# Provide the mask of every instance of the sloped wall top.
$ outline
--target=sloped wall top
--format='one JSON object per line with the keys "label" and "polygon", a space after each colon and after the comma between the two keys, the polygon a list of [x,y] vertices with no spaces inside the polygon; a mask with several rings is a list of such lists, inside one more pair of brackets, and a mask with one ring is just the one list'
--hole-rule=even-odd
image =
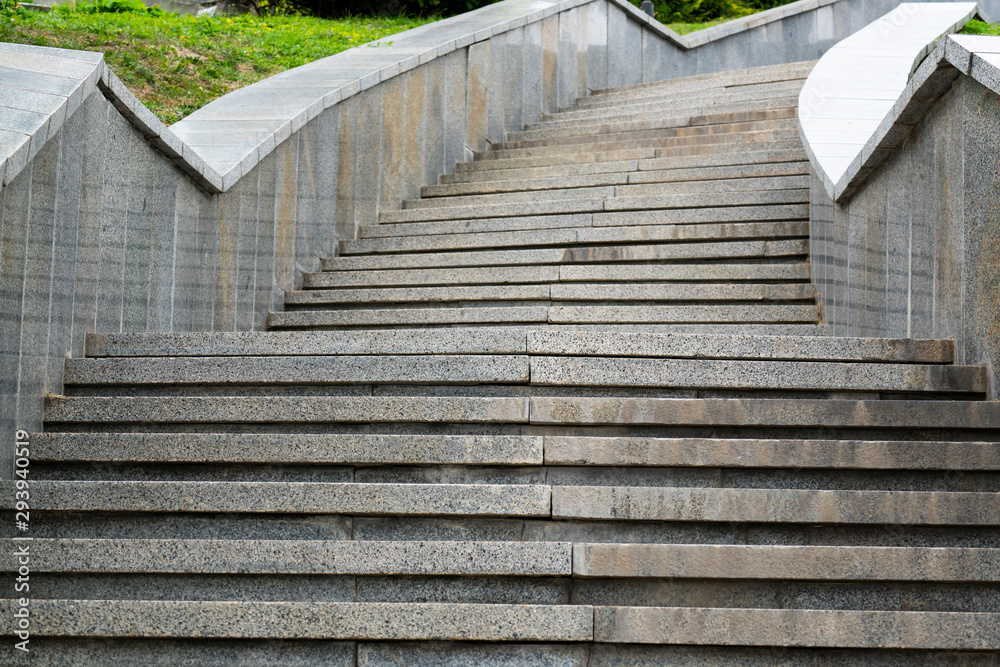
{"label": "sloped wall top", "polygon": [[833,198],[837,185],[857,159],[866,159],[865,150],[871,150],[870,141],[905,91],[913,73],[943,35],[959,29],[979,12],[975,2],[954,3],[904,3],[880,19],[838,43],[821,58],[808,77],[799,97],[799,125],[806,151]]}

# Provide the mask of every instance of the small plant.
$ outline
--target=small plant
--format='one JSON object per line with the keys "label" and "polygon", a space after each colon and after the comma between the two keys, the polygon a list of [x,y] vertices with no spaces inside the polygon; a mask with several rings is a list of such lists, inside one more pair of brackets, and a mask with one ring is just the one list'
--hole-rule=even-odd
{"label": "small plant", "polygon": [[85,0],[81,2],[73,2],[55,5],[54,8],[57,13],[64,14],[81,13],[86,14],[109,13],[129,13],[150,14],[156,16],[164,13],[158,6],[148,7],[140,0],[96,0],[91,2]]}
{"label": "small plant", "polygon": [[983,21],[974,19],[968,22],[959,33],[966,34],[996,36],[1000,36],[1000,24],[994,23],[987,23]]}

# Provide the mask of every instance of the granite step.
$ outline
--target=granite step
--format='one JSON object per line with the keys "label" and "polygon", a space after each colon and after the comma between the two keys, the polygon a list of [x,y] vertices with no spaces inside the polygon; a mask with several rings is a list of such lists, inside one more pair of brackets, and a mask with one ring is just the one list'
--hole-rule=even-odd
{"label": "granite step", "polygon": [[616,186],[640,183],[702,183],[709,182],[720,184],[727,180],[754,179],[808,175],[808,162],[778,162],[753,165],[739,165],[690,169],[652,170],[636,174],[638,166],[628,172],[584,174],[579,175],[547,177],[538,175],[531,177],[490,181],[457,182],[423,187],[420,194],[424,198],[450,197],[511,192],[530,192],[568,188],[584,188],[610,185]]}
{"label": "granite step", "polygon": [[725,468],[959,471],[1000,471],[1000,441],[862,440],[622,436],[526,435],[313,434],[201,433],[93,433],[51,432],[32,434],[33,459],[40,463],[96,461],[110,463],[238,463],[381,465],[498,466],[550,465],[557,466]]}
{"label": "granite step", "polygon": [[[86,341],[86,357],[91,358],[109,357],[192,356],[344,355],[515,354],[527,353],[526,332],[489,328],[457,331],[409,332],[377,330],[344,332],[326,331],[294,331],[175,333],[121,333],[89,334]],[[872,346],[899,345],[904,343],[885,343],[873,338]],[[917,347],[932,355],[931,348]]]}
{"label": "granite step", "polygon": [[444,206],[457,206],[535,201],[539,199],[558,199],[602,197],[630,197],[654,194],[667,195],[683,195],[713,192],[762,191],[808,188],[808,174],[695,180],[668,182],[653,180],[668,174],[661,171],[644,174],[646,182],[621,183],[598,186],[563,187],[547,189],[510,190],[509,186],[497,192],[488,192],[463,195],[439,195],[429,199],[404,200],[403,209],[414,209]]}
{"label": "granite step", "polygon": [[649,160],[667,157],[676,158],[687,158],[689,162],[720,164],[747,163],[750,154],[767,153],[796,156],[792,159],[807,159],[800,141],[789,139],[750,145],[728,146],[728,150],[721,150],[716,143],[712,145],[713,150],[698,151],[698,147],[687,147],[688,155],[681,154],[680,149],[668,149],[652,147],[618,150],[581,150],[548,156],[499,159],[476,160],[456,165],[456,174],[484,171],[549,167],[571,167],[575,165],[610,163],[633,160]]}
{"label": "granite step", "polygon": [[637,139],[648,139],[656,141],[665,138],[703,138],[747,133],[770,132],[796,128],[795,114],[793,109],[770,114],[764,119],[727,121],[721,118],[707,117],[702,123],[694,124],[677,122],[690,119],[657,119],[605,124],[583,130],[577,128],[557,130],[534,130],[526,137],[510,138],[496,145],[492,150],[503,150],[547,146],[564,146]]}
{"label": "granite step", "polygon": [[800,146],[788,149],[738,150],[720,154],[665,158],[655,156],[655,149],[647,152],[648,157],[603,161],[579,161],[547,166],[508,166],[508,161],[480,161],[457,164],[455,173],[440,175],[439,183],[444,184],[494,180],[550,178],[587,174],[674,169],[693,169],[724,166],[751,166],[776,162],[808,162],[807,156]]}
{"label": "granite step", "polygon": [[[568,543],[537,542],[427,541],[281,540],[72,539],[39,539],[31,544],[33,570],[37,572],[141,573],[256,574],[472,576],[568,576],[572,574],[572,545]],[[15,553],[16,542],[0,538],[0,544],[9,548],[3,553]]]}
{"label": "granite step", "polygon": [[1000,523],[1000,493],[853,490],[641,487],[594,486],[590,487],[552,486],[552,517],[564,519],[614,519],[624,521],[671,521],[764,523],[948,525],[961,526],[994,526]]}
{"label": "granite step", "polygon": [[543,442],[545,464],[552,466],[593,466],[765,468],[876,470],[967,470],[1000,471],[1000,442],[960,441],[943,441],[820,439],[674,438],[630,436],[579,436],[545,435]]}
{"label": "granite step", "polygon": [[[1000,614],[955,612],[839,611],[804,609],[742,609],[686,607],[621,607],[578,605],[531,605],[442,603],[158,601],[136,600],[66,600],[37,600],[32,606],[36,634],[43,636],[122,638],[181,638],[395,640],[424,640],[513,642],[596,642],[600,644],[663,644],[757,646],[996,650],[1000,645]],[[18,601],[4,600],[4,612],[12,616]],[[387,656],[409,648],[405,643]],[[122,625],[121,618],[137,619]],[[296,654],[304,648],[293,644]]]}
{"label": "granite step", "polygon": [[531,383],[540,385],[610,387],[614,386],[698,388],[758,390],[826,390],[885,393],[943,393],[981,398],[989,388],[985,369],[979,367],[902,364],[743,360],[661,359],[612,356],[604,357],[532,356],[530,360]]}
{"label": "granite step", "polygon": [[727,230],[733,238],[762,237],[762,230],[774,229],[776,239],[803,236],[799,231],[807,227],[808,206],[801,204],[647,210],[638,212],[604,212],[420,222],[384,223],[359,228],[359,239],[341,241],[340,255],[399,253],[439,250],[485,249],[630,242],[689,239],[715,239],[728,238],[721,230]]}
{"label": "granite step", "polygon": [[815,324],[819,322],[815,305],[780,305],[765,303],[749,305],[720,304],[689,306],[681,305],[639,306],[482,306],[460,307],[363,309],[272,312],[268,317],[268,326],[276,329],[312,327],[435,326],[446,326],[468,324],[564,324],[571,325],[594,324],[662,324],[719,323],[740,325],[759,324]]}
{"label": "granite step", "polygon": [[594,91],[588,96],[576,99],[574,107],[579,108],[603,105],[618,105],[645,95],[656,94],[678,94],[688,91],[709,91],[728,88],[734,89],[738,88],[747,89],[752,87],[791,81],[803,81],[815,65],[816,61],[805,61],[800,63],[786,64],[744,70],[713,73],[651,82],[610,89]]}
{"label": "granite step", "polygon": [[702,99],[697,93],[686,92],[673,97],[669,95],[654,96],[619,105],[567,110],[553,114],[546,114],[541,121],[526,125],[526,132],[537,129],[585,126],[596,123],[641,120],[655,116],[666,119],[677,118],[689,118],[696,123],[703,117],[742,113],[762,114],[777,109],[797,108],[801,83],[779,89],[769,90],[762,87],[740,93],[732,93],[716,96],[709,100]]}
{"label": "granite step", "polygon": [[437,354],[518,354],[660,358],[753,359],[920,364],[953,364],[956,344],[952,340],[785,336],[654,334],[633,333],[536,331],[467,328],[460,331],[406,332],[377,330],[344,332],[331,331],[89,334],[87,340],[87,358],[171,356],[175,357],[242,356]]}
{"label": "granite step", "polygon": [[[808,280],[808,266],[797,260],[800,241],[773,242],[774,249],[770,250],[762,244],[748,249],[761,255],[743,256],[739,262],[690,263],[550,264],[536,264],[520,266],[502,266],[330,271],[306,274],[304,286],[308,288],[336,288],[524,284],[539,284],[561,282],[691,282],[714,281],[744,282]],[[792,257],[792,262],[754,262],[745,260],[763,256],[772,251],[779,257]]]}
{"label": "granite step", "polygon": [[899,400],[804,399],[690,399],[599,397],[531,397],[529,407],[531,424],[544,425],[629,425],[745,427],[871,428],[896,432],[900,429],[965,429],[971,426],[983,430],[1000,428],[1000,402]]}
{"label": "granite step", "polygon": [[[657,244],[578,246],[546,248],[475,251],[470,252],[390,254],[326,258],[322,265],[323,272],[424,268],[507,266],[518,266],[542,264],[613,263],[648,261],[686,260],[704,258],[736,258],[797,256],[808,254],[807,240],[803,239],[786,239],[766,237],[766,240],[738,240]],[[321,286],[324,273],[309,273],[304,276],[303,288]]]}
{"label": "granite step", "polygon": [[[392,484],[291,482],[66,481],[36,480],[31,483],[32,510],[37,511],[118,512],[154,513],[159,512],[230,512],[248,514],[294,513],[301,514],[345,514],[367,516],[513,516],[534,517],[550,515],[550,487],[542,485],[460,484]],[[13,501],[6,498],[2,501],[4,509],[13,509]]]}
{"label": "granite step", "polygon": [[443,206],[435,201],[432,207],[383,211],[379,215],[379,224],[457,220],[597,212],[606,211],[690,208],[704,210],[718,208],[744,206],[759,206],[808,203],[809,189],[799,187],[788,189],[733,191],[728,192],[634,196],[597,196],[563,199],[532,199],[522,202]]}
{"label": "granite step", "polygon": [[286,424],[401,422],[414,423],[526,423],[528,419],[528,402],[525,398],[444,396],[426,397],[404,396],[205,396],[190,395],[177,397],[48,397],[45,406],[45,422],[49,425],[80,423],[101,424],[254,424],[268,423]]}
{"label": "granite step", "polygon": [[[33,636],[99,637],[105,638],[230,638],[244,640],[254,638],[283,639],[350,639],[504,641],[590,641],[593,636],[593,608],[585,605],[526,605],[437,603],[203,601],[114,600],[32,600]],[[2,600],[0,608],[12,619],[17,600]]]}
{"label": "granite step", "polygon": [[191,357],[168,357],[77,359],[67,360],[64,380],[68,393],[79,386],[106,386],[165,385],[173,386],[222,384],[226,385],[339,384],[417,384],[440,383],[450,384],[525,383],[529,381],[529,359],[523,355],[436,355],[387,355]]}
{"label": "granite step", "polygon": [[[1000,549],[730,545],[666,545],[538,542],[291,540],[64,539],[38,539],[31,545],[35,572],[304,574],[353,575],[567,576],[580,578],[837,580],[850,581],[1000,582]],[[16,542],[0,538],[7,554],[15,552]]]}
{"label": "granite step", "polygon": [[695,94],[684,94],[676,97],[666,96],[617,106],[568,111],[547,115],[540,121],[526,125],[525,130],[519,133],[510,133],[516,138],[531,136],[525,133],[541,130],[586,127],[607,122],[614,123],[640,121],[653,119],[668,126],[704,124],[709,119],[718,119],[725,122],[767,118],[773,112],[785,113],[797,109],[800,86],[779,90],[756,90],[738,94],[729,94],[706,100]]}
{"label": "granite step", "polygon": [[456,304],[467,305],[471,302],[502,302],[514,305],[518,302],[531,302],[535,305],[565,305],[557,302],[595,301],[612,303],[686,301],[736,301],[749,302],[814,301],[816,296],[814,287],[804,284],[652,284],[631,283],[627,285],[612,283],[597,283],[582,285],[561,285],[557,284],[398,288],[344,289],[315,289],[285,293],[286,310],[298,310],[309,307],[337,304],[341,306],[376,304]]}
{"label": "granite step", "polygon": [[541,143],[533,146],[503,148],[475,154],[475,160],[482,161],[522,158],[558,156],[565,153],[577,153],[581,151],[600,152],[612,152],[631,149],[647,149],[651,147],[658,151],[690,150],[694,153],[715,151],[727,152],[735,147],[753,147],[757,149],[783,147],[782,142],[789,142],[793,145],[801,145],[797,125],[793,122],[786,122],[779,128],[741,131],[735,128],[720,132],[677,136],[675,132],[664,130],[626,133],[621,135],[589,135],[579,142],[566,144],[561,142],[552,144]]}
{"label": "granite step", "polygon": [[750,90],[756,87],[804,80],[815,65],[815,61],[784,65],[778,65],[759,68],[755,71],[748,70],[721,72],[667,79],[602,90],[593,91],[590,95],[577,99],[573,108],[583,108],[596,105],[612,105],[627,104],[630,100],[647,95],[671,94],[676,95],[700,91],[731,91]]}
{"label": "granite step", "polygon": [[464,325],[468,326],[546,324],[549,320],[548,308],[544,306],[520,306],[504,305],[500,306],[445,307],[392,309],[323,310],[272,312],[268,314],[268,327],[275,329],[351,327],[356,328],[385,327],[446,327]]}
{"label": "granite step", "polygon": [[[39,463],[62,461],[95,461],[125,463],[218,463],[315,464],[444,465],[499,465],[512,466],[541,465],[543,461],[543,440],[541,436],[416,434],[403,435],[381,434],[307,434],[285,433],[279,435],[251,433],[55,433],[36,433],[32,437],[33,459]],[[962,451],[953,445],[949,450],[956,456]]]}
{"label": "granite step", "polygon": [[[776,609],[747,609],[671,607],[594,607],[594,641],[614,643],[758,646],[871,648],[883,651],[887,649],[960,649],[979,650],[1000,648],[1000,614],[990,613]],[[871,660],[871,655],[841,656],[840,659]]]}
{"label": "granite step", "polygon": [[[757,360],[663,359],[610,356],[595,357],[516,355],[413,355],[315,356],[221,357],[166,357],[79,359],[67,361],[65,380],[68,394],[76,395],[77,387],[250,385],[431,384],[526,384],[552,386],[687,388],[762,390],[827,390],[884,393],[943,393],[981,396],[989,389],[985,369],[973,366]],[[742,321],[719,306],[714,317]],[[768,319],[780,320],[783,315],[775,314]],[[783,316],[794,321],[794,313]],[[714,310],[700,305],[698,310]],[[655,315],[643,315],[654,321]]]}
{"label": "granite step", "polygon": [[573,577],[629,578],[754,579],[796,580],[1000,582],[1000,549],[893,547],[782,546],[746,545],[650,545],[628,544],[573,544]]}

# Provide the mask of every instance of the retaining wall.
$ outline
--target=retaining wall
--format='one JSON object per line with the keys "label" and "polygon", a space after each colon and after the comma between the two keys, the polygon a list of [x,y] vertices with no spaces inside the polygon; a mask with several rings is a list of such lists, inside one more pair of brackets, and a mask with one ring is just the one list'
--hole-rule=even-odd
{"label": "retaining wall", "polygon": [[85,332],[235,330],[261,329],[267,310],[281,308],[283,291],[295,288],[302,272],[318,269],[320,256],[334,254],[339,239],[352,238],[358,225],[374,222],[379,209],[394,208],[477,151],[593,90],[692,74],[811,59],[897,4],[894,0],[805,0],[685,37],[676,35],[621,0],[508,0],[301,67],[221,98],[171,128],[164,127],[121,84],[97,54],[0,44],[0,322],[0,433],[40,429],[44,393],[61,393],[63,358],[82,355]]}
{"label": "retaining wall", "polygon": [[993,399],[998,398],[1000,361],[1000,71],[1000,39],[952,35],[942,40],[914,74],[909,85],[847,173],[834,186],[814,160],[811,182],[811,261],[823,308],[823,319],[837,335],[956,339],[956,363],[989,366]]}

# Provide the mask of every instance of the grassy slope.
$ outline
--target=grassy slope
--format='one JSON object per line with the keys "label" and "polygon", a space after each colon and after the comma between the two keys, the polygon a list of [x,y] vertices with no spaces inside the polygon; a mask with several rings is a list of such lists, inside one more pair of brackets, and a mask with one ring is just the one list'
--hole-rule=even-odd
{"label": "grassy slope", "polygon": [[169,125],[223,94],[291,68],[429,22],[422,19],[388,18],[356,18],[334,21],[294,16],[258,17],[199,17],[165,14],[158,16],[142,13],[39,13],[22,10],[0,15],[0,41],[103,52],[110,67],[142,102]]}

